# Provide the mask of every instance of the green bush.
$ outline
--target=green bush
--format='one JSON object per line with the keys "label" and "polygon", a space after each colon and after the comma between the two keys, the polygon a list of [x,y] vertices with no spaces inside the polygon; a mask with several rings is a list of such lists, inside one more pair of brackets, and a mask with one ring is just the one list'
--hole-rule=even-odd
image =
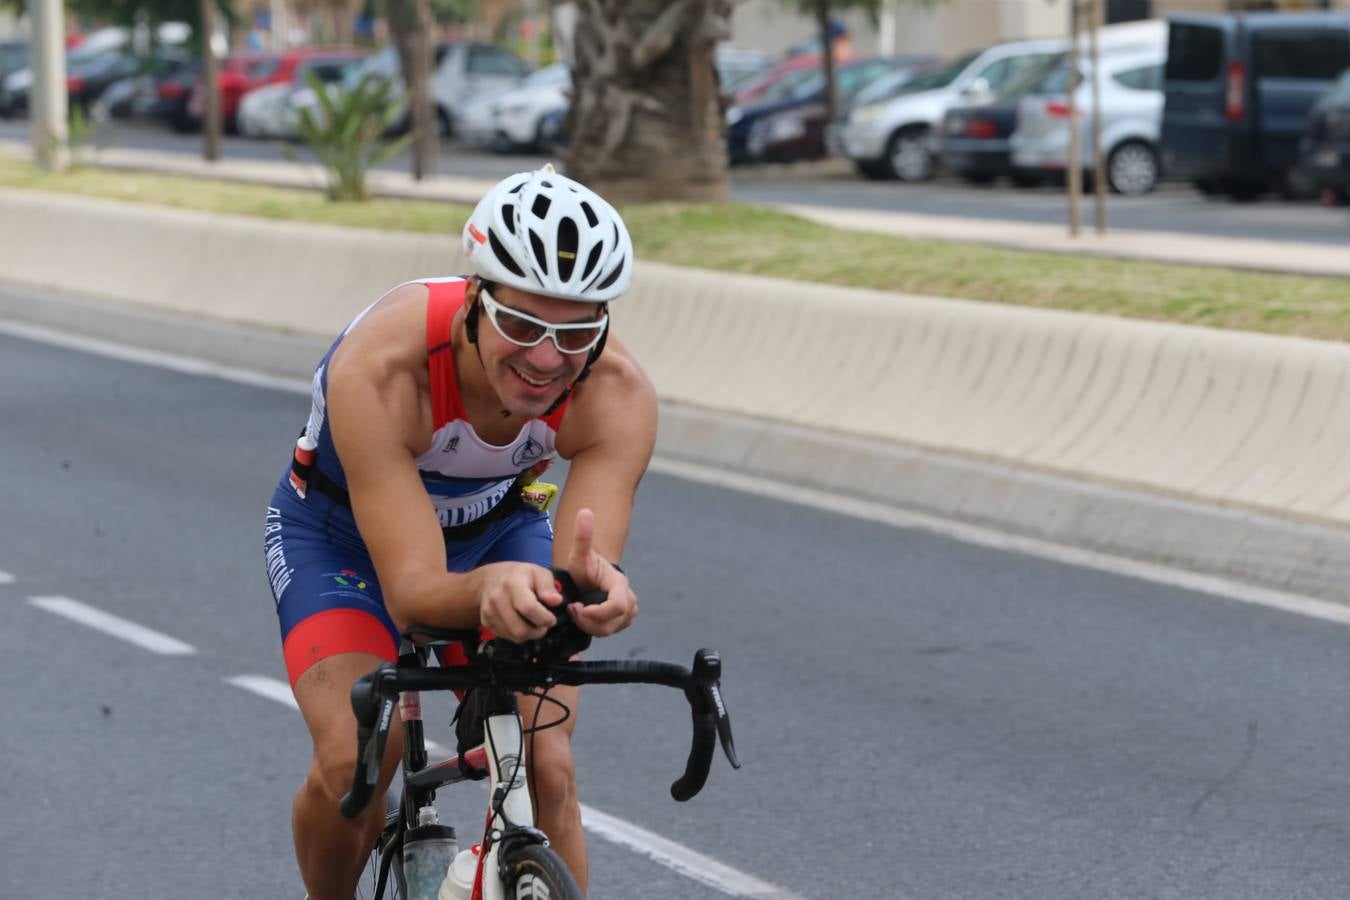
{"label": "green bush", "polygon": [[311,72],[305,76],[317,99],[318,107],[305,107],[300,112],[297,136],[318,155],[327,177],[326,193],[329,199],[335,201],[367,201],[366,177],[368,170],[401,150],[412,139],[410,134],[389,142],[385,136],[399,116],[399,106],[390,101],[390,82],[368,75],[350,88],[339,85],[325,85]]}

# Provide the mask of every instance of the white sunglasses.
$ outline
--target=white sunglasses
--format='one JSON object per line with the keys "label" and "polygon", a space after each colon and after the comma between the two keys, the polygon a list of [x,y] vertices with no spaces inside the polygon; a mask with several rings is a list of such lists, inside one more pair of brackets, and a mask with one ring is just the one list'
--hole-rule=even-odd
{"label": "white sunglasses", "polygon": [[592,349],[604,334],[608,318],[607,314],[594,321],[566,324],[551,323],[504,306],[494,299],[485,288],[480,287],[479,294],[488,317],[496,331],[507,341],[521,347],[534,347],[549,337],[560,353],[572,355],[582,353]]}

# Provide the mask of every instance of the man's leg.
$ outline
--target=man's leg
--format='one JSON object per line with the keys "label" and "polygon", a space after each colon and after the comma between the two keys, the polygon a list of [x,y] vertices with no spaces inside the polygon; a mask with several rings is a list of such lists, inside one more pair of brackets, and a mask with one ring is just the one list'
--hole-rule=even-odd
{"label": "man's leg", "polygon": [[396,720],[390,730],[380,782],[367,811],[355,821],[344,818],[339,811],[340,798],[349,790],[356,759],[356,721],[349,702],[352,683],[384,661],[378,656],[361,653],[343,653],[314,662],[297,681],[294,692],[313,741],[313,758],[305,781],[294,798],[292,823],[297,860],[310,900],[351,900],[385,821],[384,794],[401,760],[403,743],[401,724]]}
{"label": "man's leg", "polygon": [[[579,690],[576,686],[557,686],[550,690],[548,696],[565,704],[572,713],[563,725],[543,730],[526,739],[526,755],[530,781],[537,801],[536,815],[538,827],[548,836],[551,846],[569,867],[583,895],[587,894],[588,878],[587,851],[576,787],[575,766],[571,749],[571,739],[578,712]],[[535,697],[519,696],[523,727],[528,728],[535,723],[535,712],[540,703]],[[563,711],[553,703],[544,701],[537,722],[544,725],[560,717]]]}

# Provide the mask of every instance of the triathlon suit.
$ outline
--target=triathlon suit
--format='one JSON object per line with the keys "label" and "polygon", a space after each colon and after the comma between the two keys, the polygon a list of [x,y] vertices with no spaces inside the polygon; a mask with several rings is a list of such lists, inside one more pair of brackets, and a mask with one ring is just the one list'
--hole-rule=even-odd
{"label": "triathlon suit", "polygon": [[[292,687],[311,664],[338,653],[360,652],[395,661],[400,636],[386,609],[371,559],[356,527],[346,490],[346,479],[326,421],[327,368],[343,337],[377,304],[372,304],[352,321],[322,359],[313,379],[313,403],[304,434],[318,443],[311,461],[302,465],[300,452],[278,482],[266,516],[265,543],[267,570],[279,618],[286,666]],[[429,288],[427,315],[428,362],[434,431],[429,445],[415,463],[443,529],[448,571],[463,572],[494,562],[515,561],[551,566],[553,534],[547,515],[520,500],[520,486],[552,460],[567,400],[543,418],[528,420],[514,440],[502,447],[487,443],[476,434],[463,408],[452,355],[451,322],[464,301],[467,283],[462,277],[417,281]]]}

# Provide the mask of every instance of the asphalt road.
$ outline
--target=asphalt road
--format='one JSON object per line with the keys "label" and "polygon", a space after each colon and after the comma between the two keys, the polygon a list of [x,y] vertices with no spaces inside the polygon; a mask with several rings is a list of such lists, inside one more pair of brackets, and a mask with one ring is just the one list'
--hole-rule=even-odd
{"label": "asphalt road", "polygon": [[[738,167],[731,172],[731,195],[737,200],[764,204],[786,203],[1046,224],[1067,223],[1067,202],[1062,187],[1019,189],[1007,185],[971,186],[950,178],[919,185],[868,181],[857,176],[845,160],[830,160],[821,163]],[[1345,210],[1268,197],[1258,203],[1236,204],[1222,198],[1207,198],[1183,185],[1165,184],[1155,193],[1141,198],[1108,197],[1107,220],[1109,228],[1170,231],[1190,234],[1345,245],[1350,238],[1350,217]],[[438,162],[439,173],[494,180],[516,171],[541,165],[548,156],[494,154],[446,141]],[[99,138],[107,145],[196,155],[201,153],[201,135],[179,135],[159,126],[113,122]],[[224,158],[282,160],[286,158],[275,142],[226,136],[222,148]],[[25,121],[0,122],[0,139],[28,140],[28,126]],[[407,172],[410,166],[406,152],[385,163],[383,167]],[[1091,228],[1094,214],[1090,195],[1083,207],[1083,223]]]}
{"label": "asphalt road", "polygon": [[[891,527],[652,473],[645,480],[625,561],[643,600],[632,629],[597,645],[593,654],[687,660],[698,646],[716,646],[726,658],[725,688],[744,768],[735,773],[719,760],[704,795],[678,806],[666,791],[683,764],[689,722],[680,697],[652,688],[588,688],[577,738],[582,801],[806,898],[1332,898],[1350,894],[1349,634],[1325,622]],[[238,674],[284,678],[261,552],[264,505],[308,404],[304,396],[106,359],[0,335],[0,570],[13,578],[0,586],[0,754],[8,763],[0,791],[0,895],[10,900],[147,897],[218,898],[301,897],[288,835],[289,799],[306,766],[307,740],[296,713],[226,682]],[[593,838],[593,898],[722,896],[633,851]],[[194,655],[162,656],[54,615],[28,598],[65,596],[192,644]],[[462,834],[470,833],[483,799],[472,789],[444,801]]]}

